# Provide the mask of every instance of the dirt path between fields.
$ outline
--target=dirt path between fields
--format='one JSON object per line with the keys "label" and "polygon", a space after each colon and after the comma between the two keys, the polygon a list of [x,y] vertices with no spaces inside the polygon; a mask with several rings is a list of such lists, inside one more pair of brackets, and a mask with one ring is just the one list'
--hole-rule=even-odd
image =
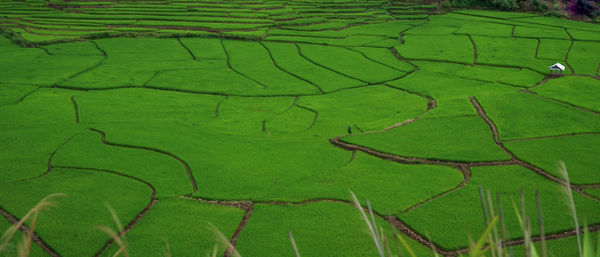
{"label": "dirt path between fields", "polygon": [[74,108],[74,112],[76,123],[80,123],[79,112],[78,104],[77,103],[75,99],[75,96],[71,96],[71,98],[70,98]]}
{"label": "dirt path between fields", "polygon": [[189,179],[192,185],[193,191],[195,193],[198,189],[196,181],[189,165],[184,160],[177,156],[169,152],[155,148],[148,147],[144,146],[139,146],[108,142],[106,139],[106,135],[103,131],[93,128],[89,128],[89,130],[100,134],[102,139],[102,143],[107,145],[128,148],[142,150],[150,151],[164,155],[174,159],[180,163],[184,166]]}

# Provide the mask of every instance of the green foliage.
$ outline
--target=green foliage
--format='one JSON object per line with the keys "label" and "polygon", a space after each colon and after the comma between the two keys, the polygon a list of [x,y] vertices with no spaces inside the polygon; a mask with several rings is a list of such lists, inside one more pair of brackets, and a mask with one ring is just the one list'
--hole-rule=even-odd
{"label": "green foliage", "polygon": [[540,0],[531,0],[531,4],[533,8],[536,12],[542,13],[548,10],[548,8],[547,4]]}

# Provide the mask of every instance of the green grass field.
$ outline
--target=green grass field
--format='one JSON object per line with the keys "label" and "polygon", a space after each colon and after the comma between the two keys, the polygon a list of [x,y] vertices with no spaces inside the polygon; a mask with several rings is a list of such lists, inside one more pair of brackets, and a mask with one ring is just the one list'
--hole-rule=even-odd
{"label": "green grass field", "polygon": [[[535,193],[540,192],[548,250],[556,257],[578,257],[573,223],[560,188],[563,181],[557,163],[566,162],[580,222],[600,230],[600,25],[522,13],[479,10],[447,11],[421,1],[271,1],[234,0],[230,1],[124,1],[0,0],[0,208],[2,232],[48,194],[63,193],[68,196],[54,199],[56,206],[41,213],[34,232],[40,241],[33,245],[31,256],[112,256],[120,249],[98,226],[119,230],[111,218],[109,205],[121,219],[130,256],[209,256],[232,256],[211,228],[216,226],[243,256],[295,256],[288,234],[292,231],[301,256],[377,256],[377,250],[357,209],[352,206],[350,190],[365,204],[369,199],[382,233],[391,238],[397,229],[418,256],[433,256],[433,250],[445,256],[461,256],[469,246],[469,235],[476,239],[485,228],[478,187],[498,196],[514,256],[523,256],[522,233],[511,205],[523,192],[534,236],[539,235]],[[16,257],[21,232],[0,255]],[[560,61],[566,68],[562,75],[551,75],[548,67]],[[406,248],[389,245],[393,255],[408,256]]]}

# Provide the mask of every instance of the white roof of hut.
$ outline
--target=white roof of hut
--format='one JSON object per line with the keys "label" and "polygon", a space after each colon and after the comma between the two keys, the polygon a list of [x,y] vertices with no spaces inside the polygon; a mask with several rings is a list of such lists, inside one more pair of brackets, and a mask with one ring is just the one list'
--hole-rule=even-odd
{"label": "white roof of hut", "polygon": [[556,63],[549,67],[550,70],[558,70],[563,71],[565,70],[565,66],[560,63]]}

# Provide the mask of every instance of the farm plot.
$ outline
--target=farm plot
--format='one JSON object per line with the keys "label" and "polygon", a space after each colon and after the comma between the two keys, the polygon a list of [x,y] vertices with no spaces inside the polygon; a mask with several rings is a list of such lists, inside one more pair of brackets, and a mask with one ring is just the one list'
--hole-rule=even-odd
{"label": "farm plot", "polygon": [[[0,2],[0,164],[0,212],[6,221],[0,222],[0,231],[23,218],[27,210],[48,194],[63,193],[68,196],[55,198],[56,207],[40,214],[34,235],[42,240],[31,249],[36,256],[113,256],[120,247],[95,227],[104,225],[124,235],[131,256],[163,256],[168,247],[173,256],[233,255],[214,236],[217,229],[245,256],[294,256],[288,233],[292,232],[301,256],[370,256],[378,253],[350,196],[349,189],[374,210],[374,221],[388,238],[399,232],[419,256],[459,256],[467,251],[468,235],[477,236],[485,229],[478,187],[499,196],[509,234],[507,241],[516,256],[522,256],[522,235],[510,201],[524,193],[527,211],[536,222],[535,193],[540,192],[549,249],[556,257],[576,254],[574,228],[560,190],[563,179],[556,165],[563,160],[569,170],[578,215],[596,230],[600,223],[600,189],[598,153],[600,142],[599,69],[600,25],[518,13],[466,9],[436,16],[438,6],[409,1],[159,1],[8,1]],[[558,61],[567,67],[561,76],[550,76],[548,67]],[[108,205],[122,221],[123,229],[114,225]],[[390,251],[407,256],[406,248],[390,245]],[[532,231],[539,231],[537,222],[532,223]],[[8,255],[17,248],[12,243]]]}

